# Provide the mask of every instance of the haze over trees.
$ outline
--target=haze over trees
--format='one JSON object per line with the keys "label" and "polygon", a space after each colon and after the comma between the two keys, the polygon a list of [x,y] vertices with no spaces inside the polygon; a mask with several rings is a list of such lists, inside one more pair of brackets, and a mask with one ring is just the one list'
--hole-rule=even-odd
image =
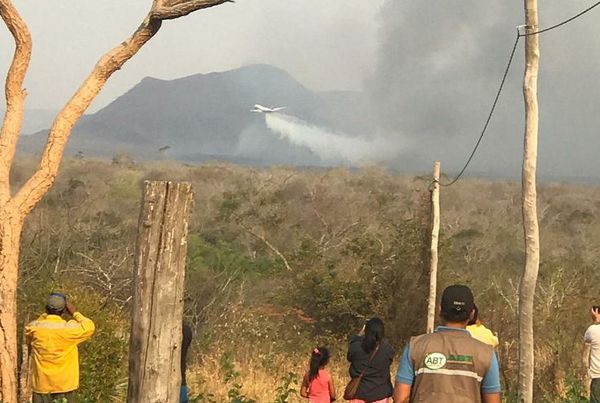
{"label": "haze over trees", "polygon": [[[425,330],[428,277],[428,179],[391,175],[382,170],[252,168],[214,163],[193,167],[166,162],[141,164],[84,160],[66,160],[55,187],[33,212],[24,231],[20,289],[20,324],[26,312],[40,312],[44,293],[52,287],[66,287],[102,323],[101,330],[80,355],[86,372],[83,396],[112,396],[121,392],[126,373],[127,320],[141,183],[146,179],[190,181],[196,190],[196,205],[190,225],[188,265],[186,276],[186,319],[195,326],[196,339],[192,351],[190,380],[194,394],[213,393],[217,402],[226,401],[230,385],[224,382],[227,362],[234,364],[245,394],[260,401],[272,401],[279,377],[293,371],[299,378],[305,369],[306,353],[316,343],[331,345],[335,355],[331,367],[340,385],[346,381],[345,342],[367,316],[378,315],[386,320],[388,335],[398,352],[410,336]],[[588,307],[597,302],[593,285],[599,281],[600,231],[593,223],[600,214],[600,189],[560,184],[540,186],[539,195],[542,259],[535,303],[536,401],[564,402],[581,392],[585,372],[580,363],[581,338],[588,322]],[[518,183],[467,180],[441,192],[442,223],[440,235],[439,288],[459,281],[472,285],[485,325],[499,333],[503,387],[508,401],[515,402],[517,385],[518,281],[524,260],[520,211],[520,188]],[[12,180],[20,185],[35,167],[32,160],[17,165]]]}

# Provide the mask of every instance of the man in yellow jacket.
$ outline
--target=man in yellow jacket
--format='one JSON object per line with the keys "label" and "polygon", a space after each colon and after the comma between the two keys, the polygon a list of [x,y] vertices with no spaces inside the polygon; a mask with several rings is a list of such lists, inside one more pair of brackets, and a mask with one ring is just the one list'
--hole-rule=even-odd
{"label": "man in yellow jacket", "polygon": [[[94,323],[82,315],[73,304],[67,302],[65,295],[58,293],[51,293],[48,298],[46,306],[46,312],[26,327],[26,334],[30,343],[33,356],[33,374],[32,379],[33,403],[51,403],[56,400],[70,403],[74,402],[74,392],[79,386],[79,372],[78,345],[91,337],[95,329]],[[67,321],[62,318],[63,313],[69,313],[73,319]]]}
{"label": "man in yellow jacket", "polygon": [[499,342],[498,337],[489,329],[484,326],[481,321],[479,315],[479,311],[476,305],[474,308],[474,314],[467,327],[466,328],[471,334],[472,337],[495,348],[498,346]]}

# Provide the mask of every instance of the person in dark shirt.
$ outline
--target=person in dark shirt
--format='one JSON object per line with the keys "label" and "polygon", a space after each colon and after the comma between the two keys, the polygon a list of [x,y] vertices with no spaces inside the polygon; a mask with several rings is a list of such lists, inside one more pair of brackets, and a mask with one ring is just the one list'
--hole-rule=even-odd
{"label": "person in dark shirt", "polygon": [[356,403],[367,402],[380,403],[388,402],[393,393],[393,388],[390,377],[390,369],[395,353],[394,349],[384,338],[384,324],[382,320],[378,318],[373,318],[368,320],[359,334],[351,337],[348,349],[347,358],[350,363],[349,373],[351,378],[357,378],[364,371],[363,376],[359,383],[356,398],[351,401]]}
{"label": "person in dark shirt", "polygon": [[191,327],[187,323],[183,322],[182,327],[182,335],[181,358],[181,382],[180,403],[188,403],[189,401],[187,384],[186,380],[187,358],[188,351],[191,344],[193,334]]}

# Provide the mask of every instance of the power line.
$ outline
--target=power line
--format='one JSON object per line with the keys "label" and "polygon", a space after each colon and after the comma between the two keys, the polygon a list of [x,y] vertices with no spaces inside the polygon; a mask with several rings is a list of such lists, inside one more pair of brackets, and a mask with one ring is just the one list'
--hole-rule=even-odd
{"label": "power line", "polygon": [[463,167],[457,176],[453,180],[448,183],[442,183],[438,181],[439,185],[444,187],[448,187],[456,183],[462,176],[471,162],[486,132],[494,112],[501,93],[509,71],[511,66],[518,43],[521,37],[536,35],[550,31],[567,24],[587,13],[600,5],[600,1],[596,2],[596,3],[570,18],[552,26],[533,32],[522,34],[518,31],[502,80],[496,95],[489,114],[487,118],[482,131],[472,151]]}
{"label": "power line", "polygon": [[535,35],[550,31],[568,23],[574,20],[587,13],[596,7],[600,5],[600,1],[598,1],[598,2],[594,4],[586,9],[570,18],[563,21],[559,23],[544,29],[534,32],[522,34],[519,35],[521,36],[528,36]]}
{"label": "power line", "polygon": [[494,112],[500,96],[514,58],[514,55],[520,38],[520,34],[517,34],[511,53],[500,84],[490,111],[487,118],[482,131],[469,157],[463,167],[459,173],[451,182],[447,183],[440,183],[441,186],[447,187],[452,185],[458,181],[464,173],[469,165],[475,154],[485,134],[490,122]]}

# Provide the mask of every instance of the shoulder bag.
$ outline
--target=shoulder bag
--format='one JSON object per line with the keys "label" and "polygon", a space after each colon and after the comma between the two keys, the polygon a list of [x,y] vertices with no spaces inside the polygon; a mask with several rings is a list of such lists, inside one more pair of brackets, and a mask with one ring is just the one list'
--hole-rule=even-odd
{"label": "shoulder bag", "polygon": [[379,349],[379,344],[373,352],[369,358],[367,366],[363,370],[358,377],[352,378],[345,388],[343,396],[344,400],[351,400],[356,398],[356,394],[361,380],[368,366],[369,366]]}

